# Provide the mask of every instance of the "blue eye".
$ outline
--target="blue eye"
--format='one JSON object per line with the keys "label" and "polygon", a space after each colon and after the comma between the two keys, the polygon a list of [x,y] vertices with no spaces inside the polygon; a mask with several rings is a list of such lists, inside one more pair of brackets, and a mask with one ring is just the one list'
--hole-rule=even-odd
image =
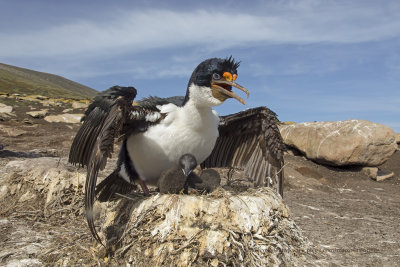
{"label": "blue eye", "polygon": [[214,80],[218,80],[222,77],[217,73],[213,73],[212,77]]}

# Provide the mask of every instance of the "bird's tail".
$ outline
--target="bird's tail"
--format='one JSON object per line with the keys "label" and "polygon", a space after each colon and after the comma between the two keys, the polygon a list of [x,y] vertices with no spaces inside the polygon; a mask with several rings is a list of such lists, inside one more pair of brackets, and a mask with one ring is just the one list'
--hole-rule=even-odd
{"label": "bird's tail", "polygon": [[137,186],[128,182],[119,175],[119,170],[118,168],[115,170],[107,177],[101,182],[97,185],[96,189],[95,194],[98,195],[98,199],[101,203],[102,202],[108,201],[114,197],[115,193],[124,194],[131,192],[134,188],[135,190]]}

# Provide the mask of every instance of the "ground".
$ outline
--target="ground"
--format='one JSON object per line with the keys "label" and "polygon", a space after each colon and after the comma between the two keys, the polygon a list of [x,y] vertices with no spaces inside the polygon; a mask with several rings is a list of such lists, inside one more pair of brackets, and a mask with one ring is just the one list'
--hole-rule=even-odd
{"label": "ground", "polygon": [[359,171],[325,167],[314,163],[297,156],[286,156],[286,162],[292,164],[305,173],[306,179],[288,178],[284,199],[294,216],[295,221],[309,239],[315,244],[319,244],[324,251],[329,252],[338,265],[381,266],[400,266],[400,232],[398,228],[400,221],[400,196],[400,151],[397,151],[388,162],[381,167],[395,172],[395,176],[382,182],[377,182],[367,177]]}
{"label": "ground", "polygon": [[[400,232],[398,228],[400,224],[400,151],[398,150],[381,168],[394,171],[395,176],[379,183],[367,177],[356,168],[336,168],[319,165],[295,153],[286,153],[284,200],[290,210],[297,225],[303,230],[304,234],[316,246],[312,254],[321,254],[321,260],[327,260],[331,266],[400,266]],[[0,251],[0,264],[18,265],[24,262],[16,263],[9,259],[25,253],[27,265],[35,264],[35,258],[29,262],[30,255],[34,255],[39,250],[42,254],[39,260],[49,265],[53,263],[68,265],[58,254],[51,254],[55,250],[64,250],[68,253],[76,253],[77,264],[94,264],[97,253],[93,250],[94,244],[87,227],[81,210],[75,211],[75,216],[62,210],[46,216],[40,209],[42,199],[37,203],[33,201],[22,203],[11,201],[0,203]],[[41,119],[29,118],[24,112],[43,108],[39,102],[13,102],[9,100],[6,104],[14,104],[16,116],[0,121],[0,163],[0,168],[4,167],[9,161],[46,156],[61,158],[65,159],[68,155],[69,147],[78,128],[79,124],[49,123]],[[22,236],[25,240],[39,243],[38,247],[18,247]],[[68,105],[49,107],[50,114],[60,114]],[[22,188],[30,186],[22,183],[24,179],[16,177],[16,184],[20,183]],[[45,242],[56,244],[54,248],[49,247]],[[83,113],[83,108],[72,113]],[[97,262],[104,262],[102,258]],[[6,247],[8,252],[4,252]]]}

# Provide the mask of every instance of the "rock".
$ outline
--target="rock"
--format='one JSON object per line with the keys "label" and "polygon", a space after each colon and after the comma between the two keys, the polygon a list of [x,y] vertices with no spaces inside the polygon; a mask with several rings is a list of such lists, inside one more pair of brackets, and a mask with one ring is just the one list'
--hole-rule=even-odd
{"label": "rock", "polygon": [[378,173],[378,168],[376,167],[363,167],[361,170],[364,174],[368,176],[369,178],[374,179],[376,180]]}
{"label": "rock", "polygon": [[0,125],[0,131],[6,134],[7,136],[12,137],[17,137],[27,133],[26,131],[15,128],[2,125]]}
{"label": "rock", "polygon": [[297,123],[290,121],[289,121],[285,121],[280,123],[283,125],[293,125]]}
{"label": "rock", "polygon": [[89,105],[90,104],[78,102],[72,102],[72,108],[75,109],[86,109]]}
{"label": "rock", "polygon": [[394,172],[386,170],[383,170],[379,169],[377,173],[377,177],[374,179],[377,181],[381,181],[385,180],[394,176]]}
{"label": "rock", "polygon": [[27,112],[25,113],[32,117],[35,118],[43,118],[48,115],[48,110],[46,109],[38,111],[33,111]]}
{"label": "rock", "polygon": [[23,101],[27,101],[40,102],[40,100],[35,98],[36,97],[28,96],[21,96],[17,98],[18,100]]}
{"label": "rock", "polygon": [[395,151],[397,147],[394,133],[392,129],[383,125],[363,120],[346,120],[348,121],[324,122],[303,123],[292,125],[285,125],[280,127],[281,133],[285,143],[297,149],[306,155],[306,157],[319,163],[335,166],[357,165],[366,166],[377,166],[385,162]]}
{"label": "rock", "polygon": [[396,141],[399,145],[400,143],[400,133],[396,133]]}
{"label": "rock", "polygon": [[38,95],[36,95],[35,98],[39,100],[48,100],[49,98],[49,97]]}
{"label": "rock", "polygon": [[67,108],[69,109],[65,109],[61,112],[66,113],[70,112],[73,110],[71,109]]}
{"label": "rock", "polygon": [[56,101],[50,100],[44,100],[46,101],[41,101],[41,103],[43,106],[50,107],[59,107],[63,105],[62,103]]}
{"label": "rock", "polygon": [[2,103],[0,103],[0,119],[8,119],[12,116],[16,116],[15,115],[13,112],[13,107],[11,106],[6,105]]}
{"label": "rock", "polygon": [[54,115],[46,116],[44,119],[49,122],[55,122],[72,123],[80,123],[80,121],[84,114],[72,114],[66,113],[68,114]]}
{"label": "rock", "polygon": [[13,107],[11,106],[6,105],[2,103],[0,103],[0,113],[4,113],[8,114],[12,113],[13,109]]}
{"label": "rock", "polygon": [[306,253],[311,244],[301,233],[291,217],[289,211],[278,195],[272,190],[268,188],[251,189],[241,193],[233,193],[220,188],[208,195],[180,195],[160,194],[134,201],[123,199],[115,206],[109,210],[103,212],[106,223],[103,228],[107,238],[107,243],[113,248],[115,256],[134,266],[150,265],[155,266],[206,266],[210,263],[214,266],[287,266],[303,266],[309,264]]}

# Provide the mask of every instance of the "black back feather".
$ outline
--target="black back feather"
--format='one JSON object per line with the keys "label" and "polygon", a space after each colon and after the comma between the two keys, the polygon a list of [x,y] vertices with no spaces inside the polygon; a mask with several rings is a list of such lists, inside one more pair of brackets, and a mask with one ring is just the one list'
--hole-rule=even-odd
{"label": "black back feather", "polygon": [[184,101],[185,96],[177,96],[165,98],[156,97],[154,96],[149,96],[151,97],[140,99],[142,100],[138,101],[138,105],[142,107],[147,109],[158,110],[156,106],[161,105],[163,105],[171,103],[177,106],[182,106]]}

